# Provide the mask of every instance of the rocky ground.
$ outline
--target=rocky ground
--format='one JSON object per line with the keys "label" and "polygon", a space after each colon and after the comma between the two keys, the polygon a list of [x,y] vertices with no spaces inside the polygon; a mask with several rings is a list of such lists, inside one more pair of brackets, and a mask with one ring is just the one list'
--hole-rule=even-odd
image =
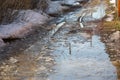
{"label": "rocky ground", "polygon": [[113,61],[120,60],[120,41],[119,43],[120,39],[120,38],[119,34],[120,36],[120,31],[113,31],[115,32],[110,31],[109,35],[108,33],[104,33],[104,37],[102,38],[103,40],[106,44],[108,53],[110,54],[111,61]]}
{"label": "rocky ground", "polygon": [[112,60],[113,65],[115,65],[117,70],[118,76],[118,80],[120,79],[120,31],[117,31],[113,28],[112,30],[108,29],[103,29],[101,32],[101,34],[102,38],[101,38],[103,42],[104,42],[106,46],[106,50],[109,55],[111,62]]}

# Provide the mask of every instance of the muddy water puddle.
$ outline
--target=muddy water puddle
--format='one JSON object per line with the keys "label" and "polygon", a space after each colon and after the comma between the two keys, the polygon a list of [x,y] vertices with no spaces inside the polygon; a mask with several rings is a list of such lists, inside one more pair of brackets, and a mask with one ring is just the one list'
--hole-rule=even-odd
{"label": "muddy water puddle", "polygon": [[59,31],[52,39],[49,47],[53,50],[51,53],[54,54],[55,59],[56,63],[56,66],[53,67],[54,71],[54,73],[50,75],[49,76],[50,80],[117,80],[117,76],[115,67],[114,67],[110,61],[109,57],[106,52],[105,49],[105,44],[100,41],[100,37],[99,35],[91,34],[94,32],[89,33],[82,31],[81,33],[80,31],[75,33],[76,34],[70,33],[69,34],[71,28],[67,26],[68,27],[63,26],[65,27]]}

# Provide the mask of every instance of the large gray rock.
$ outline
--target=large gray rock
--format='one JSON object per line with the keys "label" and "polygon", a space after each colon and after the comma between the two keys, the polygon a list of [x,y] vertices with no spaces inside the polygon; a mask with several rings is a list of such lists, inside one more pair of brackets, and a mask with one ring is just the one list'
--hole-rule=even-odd
{"label": "large gray rock", "polygon": [[22,11],[20,11],[18,16],[17,17],[17,18],[13,23],[5,25],[0,25],[0,46],[4,45],[4,43],[2,39],[11,39],[18,38],[22,38],[29,34],[31,30],[32,32],[33,28],[34,27],[38,25],[43,24],[49,19],[47,15],[46,14],[42,14],[31,10],[25,10],[27,11],[24,10]]}
{"label": "large gray rock", "polygon": [[62,12],[62,10],[67,9],[69,9],[69,7],[67,7],[60,5],[63,3],[60,1],[53,1],[52,3],[51,1],[47,10],[47,13],[50,14],[61,14]]}
{"label": "large gray rock", "polygon": [[47,10],[45,11],[49,14],[60,14],[65,10],[71,9],[71,7],[78,6],[80,6],[82,4],[79,2],[84,1],[82,2],[86,2],[89,0],[52,0],[49,4]]}
{"label": "large gray rock", "polygon": [[31,32],[32,27],[36,26],[37,25],[44,24],[48,19],[47,15],[43,15],[39,13],[35,12],[31,10],[28,10],[24,11],[20,11],[18,17],[17,18],[19,19],[14,20],[16,21],[12,23],[7,25],[0,25],[0,34],[1,36],[0,37],[3,38],[21,38],[26,35],[30,30]]}
{"label": "large gray rock", "polygon": [[35,24],[41,24],[45,23],[48,19],[48,15],[47,15],[43,13],[36,12],[32,10],[24,10],[20,11],[18,15],[16,20],[14,21],[23,22],[29,22]]}
{"label": "large gray rock", "polygon": [[5,25],[1,25],[0,28],[0,36],[1,34],[0,38],[2,39],[13,38],[21,38],[25,36],[25,34],[26,36],[28,32],[31,31],[33,24],[31,23],[13,23],[11,24]]}
{"label": "large gray rock", "polygon": [[0,47],[4,46],[5,44],[3,40],[1,38],[0,40]]}

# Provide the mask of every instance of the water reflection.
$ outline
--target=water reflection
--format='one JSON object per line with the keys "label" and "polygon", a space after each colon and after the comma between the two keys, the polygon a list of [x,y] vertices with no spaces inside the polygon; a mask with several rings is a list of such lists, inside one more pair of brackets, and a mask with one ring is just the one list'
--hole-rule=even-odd
{"label": "water reflection", "polygon": [[[76,33],[69,33],[73,28],[72,28],[69,26],[67,26],[60,30],[59,33],[54,36],[54,39],[55,37],[56,41],[51,42],[51,46],[49,47],[53,49],[53,52],[52,52],[55,56],[56,64],[58,64],[54,67],[55,71],[53,74],[49,75],[50,80],[81,80],[79,79],[86,80],[116,80],[116,71],[115,67],[111,64],[109,57],[106,52],[105,49],[105,44],[100,41],[100,36],[94,35],[93,36],[92,32],[89,33],[85,31],[76,31]],[[74,28],[75,30],[75,28],[73,25]]]}

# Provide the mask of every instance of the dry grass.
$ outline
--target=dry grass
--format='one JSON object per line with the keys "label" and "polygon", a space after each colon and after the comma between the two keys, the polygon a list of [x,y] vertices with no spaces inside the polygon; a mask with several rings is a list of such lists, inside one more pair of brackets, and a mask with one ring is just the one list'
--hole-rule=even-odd
{"label": "dry grass", "polygon": [[8,9],[6,8],[15,9],[23,9],[24,8],[25,9],[30,8],[31,4],[30,6],[31,3],[31,0],[0,0],[0,5],[1,3],[0,7],[1,5],[0,9]]}
{"label": "dry grass", "polygon": [[14,11],[13,13],[14,10],[29,9],[38,8],[42,10],[43,11],[47,8],[48,4],[48,0],[0,0],[0,23],[5,22],[9,23],[13,21],[14,17],[15,16],[16,16],[16,12],[14,15]]}
{"label": "dry grass", "polygon": [[0,22],[8,22],[9,23],[10,21],[11,23],[14,18],[15,14],[14,15],[13,10],[26,9],[31,8],[31,2],[30,1],[32,0],[0,0]]}
{"label": "dry grass", "polygon": [[95,7],[95,6],[100,4],[100,0],[91,0],[88,5],[90,6],[88,7]]}
{"label": "dry grass", "polygon": [[113,29],[120,30],[120,21],[116,20],[118,21],[105,22],[103,22],[103,28],[106,29],[110,30]]}

